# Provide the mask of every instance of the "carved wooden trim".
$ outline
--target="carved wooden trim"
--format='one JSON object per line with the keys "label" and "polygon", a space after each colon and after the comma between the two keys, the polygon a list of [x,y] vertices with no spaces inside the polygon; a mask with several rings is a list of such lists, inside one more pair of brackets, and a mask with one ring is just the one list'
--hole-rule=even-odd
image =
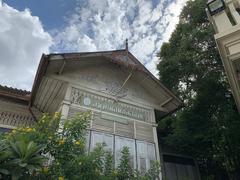
{"label": "carved wooden trim", "polygon": [[147,122],[151,122],[151,110],[133,105],[128,104],[123,102],[117,102],[110,98],[105,97],[101,96],[82,90],[76,88],[72,88],[71,99],[71,103],[83,106],[94,109],[120,115],[126,117],[127,117],[138,120]]}
{"label": "carved wooden trim", "polygon": [[32,116],[30,115],[24,115],[11,112],[0,112],[0,124],[11,126],[17,127],[30,126],[34,124],[34,120]]}

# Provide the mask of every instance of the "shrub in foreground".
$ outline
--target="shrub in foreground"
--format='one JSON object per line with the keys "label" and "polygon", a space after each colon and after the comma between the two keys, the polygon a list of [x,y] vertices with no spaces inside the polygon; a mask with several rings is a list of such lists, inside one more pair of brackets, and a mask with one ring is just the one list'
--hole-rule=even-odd
{"label": "shrub in foreground", "polygon": [[91,179],[98,180],[107,180],[140,179],[156,179],[160,173],[158,162],[154,163],[151,168],[146,174],[142,175],[138,171],[131,168],[129,158],[129,151],[127,147],[123,147],[120,163],[116,169],[114,165],[112,152],[105,150],[104,144],[99,144],[92,152],[87,152],[85,144],[87,129],[91,116],[91,112],[77,114],[74,118],[62,121],[59,113],[55,113],[53,117],[45,114],[33,127],[26,127],[17,129],[5,134],[0,135],[0,174],[2,179],[37,179],[80,180],[87,180]]}

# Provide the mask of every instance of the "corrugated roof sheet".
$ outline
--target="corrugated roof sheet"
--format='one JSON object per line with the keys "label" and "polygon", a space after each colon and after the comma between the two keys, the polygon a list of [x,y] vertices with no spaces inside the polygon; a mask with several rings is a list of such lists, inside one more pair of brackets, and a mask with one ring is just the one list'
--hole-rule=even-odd
{"label": "corrugated roof sheet", "polygon": [[29,101],[31,92],[29,91],[24,90],[11,87],[5,86],[0,85],[0,95],[1,97],[10,98],[23,101]]}
{"label": "corrugated roof sheet", "polygon": [[11,87],[5,86],[0,85],[0,93],[2,91],[7,92],[13,94],[27,96],[25,95],[30,95],[31,92],[29,91],[24,90]]}

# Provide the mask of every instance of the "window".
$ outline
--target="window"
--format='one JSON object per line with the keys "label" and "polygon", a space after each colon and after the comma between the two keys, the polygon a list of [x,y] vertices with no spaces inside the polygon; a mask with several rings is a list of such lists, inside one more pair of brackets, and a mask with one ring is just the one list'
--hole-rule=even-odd
{"label": "window", "polygon": [[[121,152],[124,146],[128,147],[129,148],[130,160],[130,164],[133,169],[139,168],[138,169],[141,173],[145,173],[146,171],[150,169],[151,165],[156,159],[156,155],[155,146],[153,143],[149,143],[145,141],[141,141],[124,137],[119,136],[115,136],[115,138],[114,139],[114,135],[108,134],[101,132],[92,131],[87,134],[88,138],[90,134],[91,135],[91,137],[86,139],[91,139],[90,144],[90,150],[93,150],[94,147],[96,147],[96,144],[101,143],[99,144],[105,143],[106,145],[105,149],[113,152],[115,161],[115,167],[119,166],[121,156]],[[88,141],[86,141],[86,145],[88,145]]]}
{"label": "window", "polygon": [[154,144],[145,142],[143,141],[137,141],[137,155],[138,169],[141,173],[145,173],[149,168],[150,170],[151,165],[156,159],[155,151],[155,147]]}
{"label": "window", "polygon": [[105,143],[106,145],[105,149],[108,150],[112,151],[113,153],[113,135],[107,134],[100,132],[98,132],[92,131],[91,134],[92,132],[91,137],[91,143],[90,148],[91,146],[90,150],[93,150],[94,146],[95,148],[97,144],[100,144]]}
{"label": "window", "polygon": [[152,163],[157,160],[156,159],[155,145],[151,143],[147,143],[147,165],[148,169],[151,168]]}
{"label": "window", "polygon": [[136,157],[135,144],[135,140],[133,139],[126,138],[118,136],[115,136],[115,166],[117,167],[119,165],[121,156],[121,152],[124,146],[128,147],[129,148],[130,158],[130,164],[132,168],[136,168]]}
{"label": "window", "polygon": [[138,170],[142,173],[144,173],[146,170],[146,156],[147,152],[146,152],[147,150],[145,146],[145,143],[140,141],[137,141],[137,154]]}

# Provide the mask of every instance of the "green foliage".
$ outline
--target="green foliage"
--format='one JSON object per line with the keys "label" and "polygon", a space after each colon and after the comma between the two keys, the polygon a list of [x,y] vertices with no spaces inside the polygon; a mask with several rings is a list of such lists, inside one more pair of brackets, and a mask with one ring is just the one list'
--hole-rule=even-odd
{"label": "green foliage", "polygon": [[240,157],[240,130],[240,118],[235,106],[218,52],[213,35],[212,25],[208,22],[205,10],[206,4],[206,0],[197,0],[193,1],[189,0],[184,8],[180,17],[180,21],[172,35],[169,42],[163,45],[159,54],[160,62],[158,65],[160,80],[169,88],[179,95],[184,101],[186,105],[183,109],[174,115],[166,118],[159,123],[159,130],[163,133],[159,136],[167,135],[161,140],[168,146],[175,149],[175,151],[195,157],[200,166],[203,177],[209,178],[212,177],[216,179],[233,179],[239,177]]}
{"label": "green foliage", "polygon": [[113,164],[114,164],[113,160],[113,156],[111,151],[106,151],[105,157],[104,168],[104,175],[105,177],[109,177],[114,176],[114,169]]}
{"label": "green foliage", "polygon": [[134,174],[133,175],[133,170],[130,164],[130,158],[129,149],[126,147],[124,147],[121,152],[122,154],[120,161],[120,163],[117,170],[118,170],[118,179],[121,180],[129,179],[133,178]]}
{"label": "green foliage", "polygon": [[11,175],[12,179],[16,179],[23,178],[27,176],[29,176],[35,172],[41,170],[41,168],[46,158],[41,155],[40,154],[43,148],[43,146],[42,145],[38,145],[32,141],[27,141],[24,137],[26,136],[22,135],[24,136],[13,136],[7,140],[5,140],[1,141],[0,166],[0,172],[4,175]]}
{"label": "green foliage", "polygon": [[[64,180],[68,179],[75,180],[87,180],[91,179],[98,180],[134,179],[138,178],[134,175],[134,171],[129,164],[129,153],[128,148],[124,147],[123,149],[119,167],[115,169],[114,165],[112,152],[105,150],[106,144],[99,144],[93,151],[89,152],[86,150],[85,139],[90,118],[92,113],[90,112],[79,114],[72,119],[61,121],[61,116],[58,112],[52,117],[46,114],[38,121],[34,127],[30,127],[20,128],[4,135],[0,135],[0,175],[5,179],[53,179]],[[151,179],[158,173],[159,175],[159,168],[157,169],[152,169],[144,175],[139,175],[139,179]]]}
{"label": "green foliage", "polygon": [[145,174],[146,179],[151,179],[158,180],[159,179],[160,169],[160,163],[156,161],[157,162],[152,162],[151,166],[149,170],[146,174],[146,176]]}

